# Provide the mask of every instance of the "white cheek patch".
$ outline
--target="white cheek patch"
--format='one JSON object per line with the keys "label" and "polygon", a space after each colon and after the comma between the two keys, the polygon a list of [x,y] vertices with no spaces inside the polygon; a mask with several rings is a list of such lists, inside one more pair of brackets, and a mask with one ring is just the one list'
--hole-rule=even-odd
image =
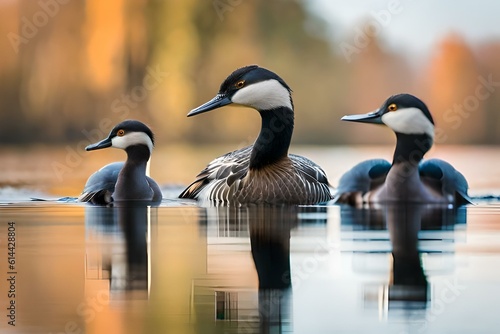
{"label": "white cheek patch", "polygon": [[280,107],[286,107],[293,110],[290,96],[290,92],[275,79],[268,80],[256,83],[243,88],[236,92],[231,99],[233,103],[252,107],[258,110],[268,110]]}
{"label": "white cheek patch", "polygon": [[142,132],[130,132],[121,137],[117,136],[112,138],[112,147],[123,149],[125,149],[130,146],[135,145],[146,145],[149,149],[151,154],[153,148],[153,144],[150,138],[146,133]]}
{"label": "white cheek patch", "polygon": [[390,128],[396,132],[406,134],[426,134],[433,138],[434,138],[434,126],[428,118],[424,114],[420,109],[416,108],[407,108],[403,109],[400,109],[394,112],[388,112],[381,117],[383,123],[390,127]]}

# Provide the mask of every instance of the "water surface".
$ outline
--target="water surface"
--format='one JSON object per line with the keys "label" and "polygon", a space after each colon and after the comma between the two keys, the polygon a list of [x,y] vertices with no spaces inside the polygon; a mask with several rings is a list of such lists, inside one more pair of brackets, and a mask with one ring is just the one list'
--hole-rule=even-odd
{"label": "water surface", "polygon": [[[318,333],[496,333],[500,327],[498,312],[500,305],[500,202],[478,199],[477,205],[459,208],[434,206],[379,207],[358,209],[335,205],[300,207],[198,207],[195,202],[167,199],[158,207],[95,207],[78,203],[32,202],[29,197],[54,197],[68,194],[48,176],[39,191],[13,184],[0,190],[0,279],[0,333]],[[459,165],[473,187],[472,194],[499,193],[496,163],[498,150],[481,148],[482,155],[476,157],[473,149],[465,152],[478,159],[484,155],[484,162],[473,167],[460,148],[439,152]],[[342,169],[360,158],[382,153],[383,148],[354,150],[315,148],[301,152],[326,167],[332,180],[338,179]],[[8,324],[11,302],[15,303],[15,327]],[[8,242],[15,232],[15,256],[10,256]],[[337,165],[323,163],[341,155],[348,158]],[[8,259],[13,257],[14,263],[11,269]],[[16,297],[7,296],[13,288]],[[9,280],[13,276],[14,288]]]}

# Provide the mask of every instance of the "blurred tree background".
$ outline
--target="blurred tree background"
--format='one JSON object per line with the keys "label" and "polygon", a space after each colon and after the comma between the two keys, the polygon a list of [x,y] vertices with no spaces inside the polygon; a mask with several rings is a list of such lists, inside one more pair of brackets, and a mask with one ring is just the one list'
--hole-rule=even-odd
{"label": "blurred tree background", "polygon": [[311,144],[383,143],[393,142],[393,134],[382,129],[348,126],[338,120],[344,114],[369,112],[377,107],[391,94],[408,91],[424,99],[433,113],[438,130],[437,142],[449,144],[500,144],[499,87],[485,86],[487,80],[500,81],[500,41],[494,41],[471,48],[459,35],[451,34],[436,45],[428,60],[415,63],[411,56],[386,48],[375,34],[349,62],[337,47],[343,41],[352,41],[355,36],[343,36],[343,40],[329,40],[326,33],[328,23],[307,10],[305,1],[223,0],[206,1],[142,0],[14,0],[0,2],[0,51],[0,143],[64,143],[82,140],[93,141],[108,133],[114,124],[126,118],[140,119],[152,125],[159,142],[221,142],[250,143],[256,136],[260,123],[257,113],[241,108],[220,111],[191,119],[185,118],[189,110],[213,97],[223,79],[236,68],[249,64],[257,64],[275,71],[292,87],[296,111],[294,143]]}

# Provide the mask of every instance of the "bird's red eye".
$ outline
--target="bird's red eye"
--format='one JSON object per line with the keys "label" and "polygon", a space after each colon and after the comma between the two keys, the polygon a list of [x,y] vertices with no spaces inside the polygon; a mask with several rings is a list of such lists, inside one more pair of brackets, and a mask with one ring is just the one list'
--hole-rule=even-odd
{"label": "bird's red eye", "polygon": [[124,135],[125,133],[126,132],[122,129],[121,129],[117,131],[117,136],[121,136],[120,137]]}

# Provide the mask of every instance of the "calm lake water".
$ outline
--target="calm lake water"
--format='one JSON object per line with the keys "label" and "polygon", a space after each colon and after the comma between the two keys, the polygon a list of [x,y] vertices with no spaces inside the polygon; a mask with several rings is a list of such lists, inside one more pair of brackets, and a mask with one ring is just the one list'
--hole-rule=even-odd
{"label": "calm lake water", "polygon": [[[442,157],[451,162],[468,178],[472,195],[477,197],[477,205],[459,208],[435,206],[386,206],[369,209],[354,209],[346,206],[274,207],[266,206],[203,208],[190,201],[175,201],[176,185],[186,184],[211,158],[228,150],[221,147],[201,149],[172,146],[155,153],[151,167],[151,175],[162,184],[171,185],[165,189],[166,198],[159,207],[96,207],[71,202],[31,201],[30,197],[53,198],[77,195],[89,174],[104,164],[124,158],[120,151],[99,155],[88,154],[68,165],[66,148],[1,149],[0,206],[0,333],[400,333],[499,333],[500,326],[500,201],[482,195],[500,195],[500,149],[484,147],[438,147],[429,155]],[[306,155],[324,167],[334,186],[342,173],[355,163],[367,158],[391,156],[392,147],[327,148],[323,147],[299,147],[292,152]],[[62,176],[53,170],[54,162],[67,165]]]}

